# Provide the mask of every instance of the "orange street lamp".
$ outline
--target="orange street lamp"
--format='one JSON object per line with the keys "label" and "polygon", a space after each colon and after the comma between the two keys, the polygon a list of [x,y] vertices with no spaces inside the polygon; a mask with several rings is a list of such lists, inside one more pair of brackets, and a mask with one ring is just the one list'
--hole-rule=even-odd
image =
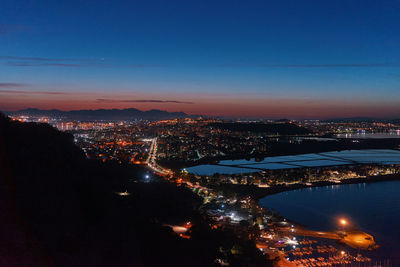
{"label": "orange street lamp", "polygon": [[343,219],[340,219],[339,222],[342,227],[342,230],[344,233],[345,227],[348,223],[347,220]]}

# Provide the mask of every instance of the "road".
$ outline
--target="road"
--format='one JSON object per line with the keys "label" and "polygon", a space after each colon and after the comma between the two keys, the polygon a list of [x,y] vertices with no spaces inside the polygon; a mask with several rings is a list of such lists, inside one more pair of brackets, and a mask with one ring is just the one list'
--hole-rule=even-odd
{"label": "road", "polygon": [[334,232],[326,232],[309,230],[301,228],[295,228],[294,232],[288,231],[287,232],[294,235],[314,237],[339,240],[344,243],[353,248],[362,249],[368,249],[372,248],[377,245],[374,240],[373,236],[361,231],[347,231],[343,234]]}
{"label": "road", "polygon": [[158,146],[157,141],[157,137],[156,137],[152,139],[150,148],[149,155],[146,161],[147,166],[155,172],[160,175],[164,176],[168,176],[173,174],[171,170],[164,168],[160,166],[156,163],[157,149]]}

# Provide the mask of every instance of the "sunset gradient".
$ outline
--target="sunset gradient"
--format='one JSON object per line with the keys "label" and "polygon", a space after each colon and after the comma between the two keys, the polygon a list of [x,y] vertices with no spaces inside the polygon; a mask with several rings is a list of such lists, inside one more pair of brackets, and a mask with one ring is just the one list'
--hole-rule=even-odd
{"label": "sunset gradient", "polygon": [[260,118],[307,118],[368,117],[391,118],[400,117],[400,61],[399,2],[393,1],[276,1],[133,1],[15,1],[3,0],[0,21],[0,110],[12,111],[25,108],[73,110],[78,109],[119,108],[158,109],[214,116]]}

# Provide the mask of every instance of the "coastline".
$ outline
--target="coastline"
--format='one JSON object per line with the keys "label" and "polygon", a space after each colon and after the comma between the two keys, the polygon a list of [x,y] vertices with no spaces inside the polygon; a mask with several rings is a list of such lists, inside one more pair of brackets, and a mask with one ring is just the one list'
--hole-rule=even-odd
{"label": "coastline", "polygon": [[[263,188],[253,185],[225,184],[222,186],[234,192],[239,196],[250,196],[253,200],[258,202],[261,199],[267,196],[283,192],[306,188],[327,186],[334,185],[356,184],[363,183],[369,183],[385,181],[393,181],[400,180],[400,173],[394,173],[396,174],[380,175],[374,176],[370,176],[363,178],[354,178],[342,179],[340,183],[333,182],[327,181],[314,182],[308,185],[302,183],[296,184],[286,185],[270,186],[272,187]],[[213,187],[211,188],[217,189],[221,186]]]}
{"label": "coastline", "polygon": [[[383,260],[387,258],[393,257],[395,249],[393,240],[387,239],[388,235],[398,236],[399,232],[398,231],[382,232],[382,229],[373,227],[369,225],[364,225],[365,228],[361,226],[361,222],[365,223],[365,220],[358,220],[362,217],[358,217],[354,216],[354,222],[358,221],[360,225],[354,223],[354,227],[348,228],[357,230],[353,233],[357,234],[359,230],[364,235],[368,235],[372,237],[375,243],[375,245],[368,247],[368,251],[364,255],[375,260]],[[317,187],[328,186],[327,188],[320,191],[329,192],[338,190],[338,192],[346,192],[349,196],[351,193],[351,189],[331,189],[329,185],[354,184],[364,184],[380,182],[389,182],[387,183],[382,183],[383,188],[397,188],[400,180],[400,173],[395,174],[372,176],[366,178],[348,179],[339,183],[326,183],[307,187]],[[288,213],[281,215],[278,214],[277,218],[281,220],[285,219],[297,228],[299,233],[304,233],[301,231],[314,231],[315,233],[328,231],[335,232],[333,225],[321,223],[313,224],[314,219],[302,220],[302,217],[296,216],[289,220],[287,216],[291,216],[294,214]],[[264,194],[265,202],[258,200],[258,205],[263,209],[267,209],[274,207],[273,212],[282,212],[286,209],[280,210],[279,206],[274,206],[271,202],[272,207],[266,204],[268,201],[267,195],[268,196],[281,192],[305,188],[304,186],[295,188],[291,187],[286,190],[281,190]],[[314,193],[308,190],[299,191],[293,192],[296,195],[305,193],[309,195]],[[273,203],[277,203],[285,196],[281,195],[274,198]],[[397,228],[395,222],[394,225],[386,224],[388,228],[392,229]],[[382,198],[390,199],[380,192],[379,196]],[[380,218],[374,224],[380,226]],[[354,249],[356,249],[351,244],[343,243]],[[369,188],[362,186],[361,192]],[[333,205],[337,205],[333,202],[327,202]],[[370,208],[369,204],[365,204],[366,207]],[[352,253],[356,253],[356,251],[352,249]],[[364,211],[363,209],[363,214],[369,214]],[[395,190],[393,194],[398,194]],[[301,199],[301,197],[297,197],[296,199]],[[376,184],[379,189],[380,185]],[[344,204],[343,201],[339,206]],[[357,191],[358,186],[355,187]],[[352,208],[351,212],[355,210]],[[391,246],[390,250],[387,249]],[[261,203],[265,203],[265,207],[264,205]],[[303,206],[306,203],[302,203]],[[390,221],[396,221],[395,219]],[[397,257],[396,260],[400,260]],[[373,188],[375,189],[375,184]],[[380,247],[377,251],[376,249]],[[330,227],[326,226],[330,225]]]}
{"label": "coastline", "polygon": [[400,172],[395,174],[381,175],[374,176],[370,176],[363,178],[356,178],[342,179],[340,183],[333,182],[327,181],[315,182],[311,184],[313,185],[297,184],[290,185],[276,186],[267,188],[263,188],[251,196],[254,200],[258,201],[263,198],[271,195],[283,192],[306,188],[319,187],[334,185],[358,184],[363,183],[370,183],[388,181],[393,181],[400,180]]}

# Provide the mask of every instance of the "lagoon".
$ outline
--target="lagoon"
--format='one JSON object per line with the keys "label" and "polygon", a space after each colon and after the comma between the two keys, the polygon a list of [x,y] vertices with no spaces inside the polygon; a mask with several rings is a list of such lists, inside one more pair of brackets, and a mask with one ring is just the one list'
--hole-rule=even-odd
{"label": "lagoon", "polygon": [[391,259],[391,263],[395,266],[400,266],[400,228],[400,181],[391,181],[387,182],[383,182],[327,186],[321,187],[307,188],[284,192],[266,197],[260,200],[260,205],[267,208],[272,208],[283,216],[304,225],[308,228],[314,230],[323,230],[330,231],[338,228],[338,218],[347,218],[354,226],[374,236],[376,241],[381,247],[377,250],[369,253],[372,258],[378,260]]}

